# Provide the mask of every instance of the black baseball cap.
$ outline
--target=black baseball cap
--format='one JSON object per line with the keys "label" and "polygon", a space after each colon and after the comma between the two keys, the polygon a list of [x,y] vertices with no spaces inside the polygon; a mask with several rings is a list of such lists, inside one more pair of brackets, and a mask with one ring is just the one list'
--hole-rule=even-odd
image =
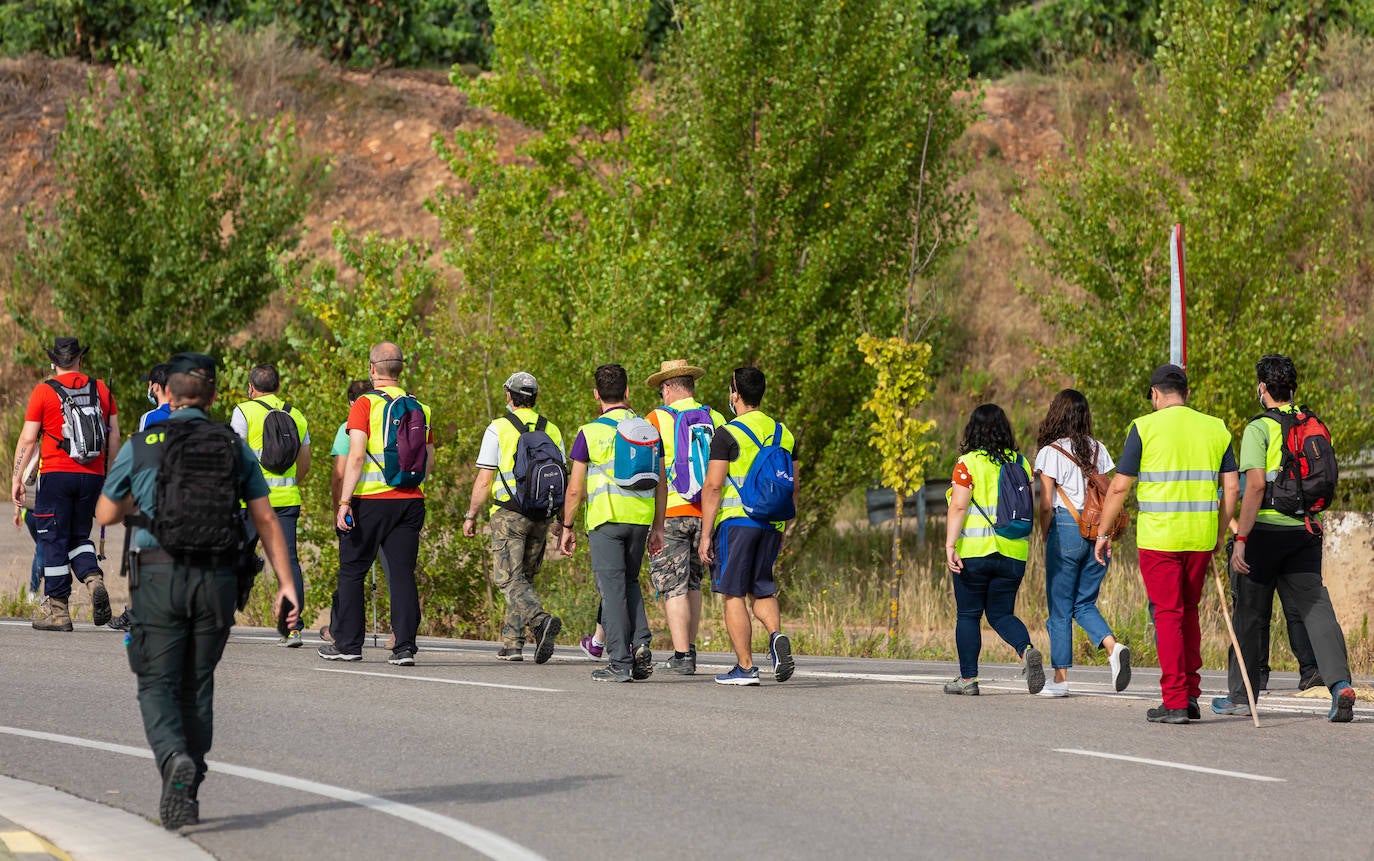
{"label": "black baseball cap", "polygon": [[177,374],[187,374],[196,376],[212,383],[216,381],[216,373],[217,363],[214,358],[206,354],[183,352],[172,356],[168,364],[168,375]]}
{"label": "black baseball cap", "polygon": [[[1185,393],[1190,389],[1185,371],[1175,364],[1167,363],[1156,368],[1153,372],[1150,379],[1150,390],[1163,385],[1168,385]],[[1149,398],[1149,389],[1145,395]]]}
{"label": "black baseball cap", "polygon": [[140,378],[141,382],[146,382],[154,383],[161,386],[166,386],[171,366],[169,363],[158,363],[153,366],[151,370]]}

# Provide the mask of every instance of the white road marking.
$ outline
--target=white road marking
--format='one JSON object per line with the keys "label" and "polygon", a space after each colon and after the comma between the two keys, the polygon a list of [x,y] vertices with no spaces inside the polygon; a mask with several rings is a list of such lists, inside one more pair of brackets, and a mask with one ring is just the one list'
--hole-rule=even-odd
{"label": "white road marking", "polygon": [[[344,788],[254,768],[207,760],[208,764],[213,771],[274,786],[282,787],[354,804],[410,822],[458,842],[496,861],[546,861],[539,854],[498,834],[454,818],[392,800]],[[151,751],[141,748],[83,738],[4,726],[0,726],[0,733],[146,759],[153,759]]]}
{"label": "white road marking", "polygon": [[1262,782],[1286,782],[1285,779],[1261,775],[1212,768],[1183,763],[1077,749],[1054,749],[1055,752],[1151,765],[1195,772]]}
{"label": "white road marking", "polygon": [[561,693],[566,691],[562,689],[553,689],[540,687],[481,682],[433,677],[418,676],[402,673],[387,673],[329,668],[314,668],[319,672],[334,673],[376,677],[409,681],[420,681],[459,685],[537,692],[550,692]]}

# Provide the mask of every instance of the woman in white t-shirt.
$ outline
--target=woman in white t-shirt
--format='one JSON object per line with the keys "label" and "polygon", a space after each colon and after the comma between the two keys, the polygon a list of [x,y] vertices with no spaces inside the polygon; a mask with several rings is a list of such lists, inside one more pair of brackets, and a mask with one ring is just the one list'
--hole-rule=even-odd
{"label": "woman in white t-shirt", "polygon": [[[1093,544],[1082,538],[1075,515],[1083,507],[1086,485],[1083,466],[1105,474],[1115,467],[1105,445],[1092,436],[1091,412],[1085,396],[1072,388],[1057,393],[1039,430],[1034,470],[1040,483],[1039,506],[1046,553],[1046,576],[1049,617],[1047,625],[1053,678],[1041,691],[1041,696],[1060,697],[1068,695],[1067,671],[1072,665],[1073,621],[1077,621],[1093,643],[1108,652],[1115,691],[1124,690],[1130,679],[1129,649],[1117,641],[1095,604],[1107,567],[1095,560]],[[1072,512],[1065,504],[1064,495],[1073,506]]]}

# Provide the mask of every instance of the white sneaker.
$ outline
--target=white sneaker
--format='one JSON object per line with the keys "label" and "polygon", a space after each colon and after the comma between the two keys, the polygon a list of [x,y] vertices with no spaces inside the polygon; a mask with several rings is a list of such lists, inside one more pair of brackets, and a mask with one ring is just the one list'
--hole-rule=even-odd
{"label": "white sneaker", "polygon": [[1069,696],[1069,685],[1068,681],[1060,682],[1047,681],[1042,689],[1037,695],[1039,696],[1053,698]]}
{"label": "white sneaker", "polygon": [[1113,686],[1115,691],[1120,692],[1126,689],[1131,679],[1130,652],[1129,648],[1118,642],[1109,656]]}

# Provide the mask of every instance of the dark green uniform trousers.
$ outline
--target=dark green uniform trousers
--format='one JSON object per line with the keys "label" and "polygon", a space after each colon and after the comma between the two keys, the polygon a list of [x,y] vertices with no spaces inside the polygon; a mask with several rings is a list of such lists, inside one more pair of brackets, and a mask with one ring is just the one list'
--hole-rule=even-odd
{"label": "dark green uniform trousers", "polygon": [[128,654],[129,663],[138,680],[138,697],[146,735],[160,772],[171,755],[182,751],[194,759],[198,770],[194,786],[198,787],[206,771],[205,756],[212,746],[214,672],[223,652],[235,616],[236,578],[227,568],[168,563],[141,565],[131,592],[131,627]]}

